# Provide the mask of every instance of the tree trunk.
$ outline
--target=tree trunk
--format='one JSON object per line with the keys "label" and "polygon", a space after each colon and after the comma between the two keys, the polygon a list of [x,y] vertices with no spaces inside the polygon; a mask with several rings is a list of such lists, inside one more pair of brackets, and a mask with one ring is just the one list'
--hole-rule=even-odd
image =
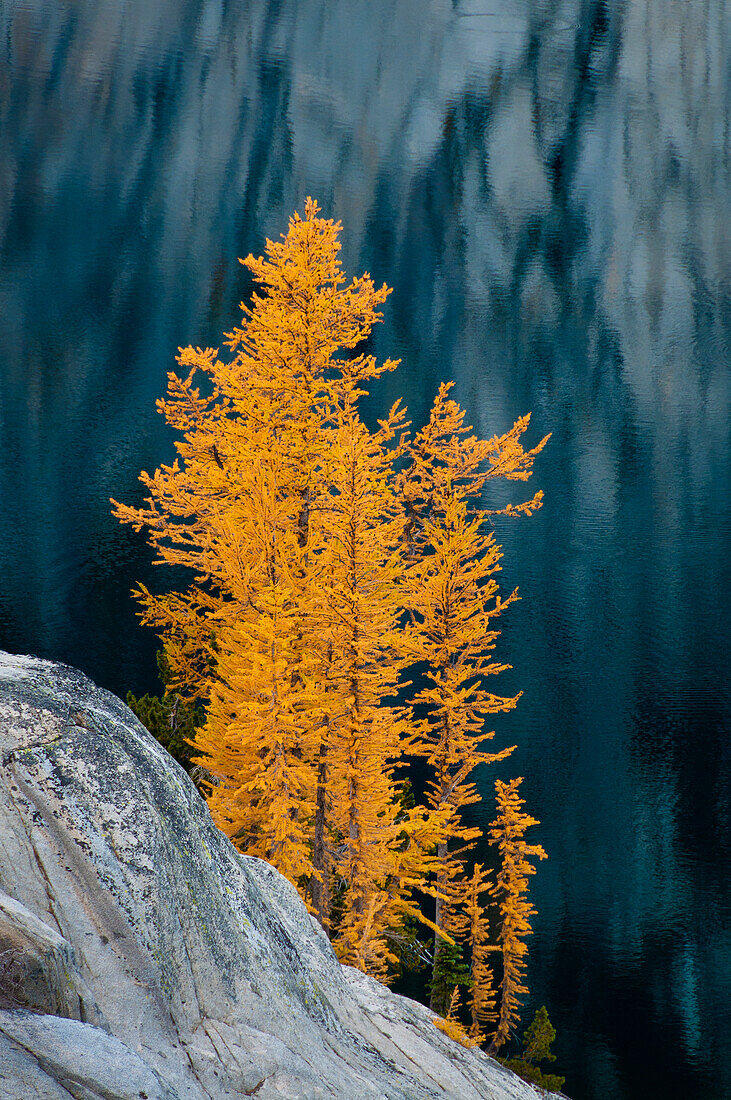
{"label": "tree trunk", "polygon": [[319,751],[314,827],[313,858],[313,868],[321,877],[320,881],[314,877],[312,883],[312,901],[318,921],[327,933],[329,927],[330,905],[329,870],[325,837],[327,768],[327,744],[322,740]]}
{"label": "tree trunk", "polygon": [[[430,1003],[431,1010],[443,1016],[448,1012],[452,988],[447,989],[445,984],[440,978],[440,958],[446,945],[445,941],[439,934],[435,932]],[[435,923],[438,929],[443,929],[444,913],[444,900],[437,896],[435,906]],[[445,867],[448,851],[448,846],[446,840],[438,845],[437,851],[440,864]],[[446,869],[439,872],[437,880],[437,889],[443,893],[446,883]]]}

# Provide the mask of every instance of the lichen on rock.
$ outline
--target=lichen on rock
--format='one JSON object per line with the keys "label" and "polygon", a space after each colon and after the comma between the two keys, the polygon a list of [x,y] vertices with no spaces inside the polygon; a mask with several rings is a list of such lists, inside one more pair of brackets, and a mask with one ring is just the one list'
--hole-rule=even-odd
{"label": "lichen on rock", "polygon": [[31,658],[0,656],[0,1100],[100,1100],[219,1100],[253,1094],[263,1100],[287,1097],[389,1098],[405,1100],[439,1097],[529,1100],[536,1091],[480,1052],[465,1050],[435,1029],[426,1008],[339,964],[324,933],[307,912],[293,887],[265,862],[239,854],[213,824],[207,809],[189,778],[120,701],[71,668]]}

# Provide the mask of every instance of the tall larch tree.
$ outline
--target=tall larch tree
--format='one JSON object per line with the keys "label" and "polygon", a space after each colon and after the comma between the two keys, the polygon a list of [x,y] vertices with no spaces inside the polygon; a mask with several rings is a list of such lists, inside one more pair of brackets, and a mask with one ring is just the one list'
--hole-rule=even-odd
{"label": "tall larch tree", "polygon": [[394,431],[389,423],[381,439],[370,434],[352,409],[335,435],[333,452],[332,495],[327,522],[330,535],[329,570],[326,605],[331,615],[329,646],[337,691],[333,698],[330,779],[333,824],[339,840],[334,866],[343,892],[341,916],[335,942],[342,959],[366,969],[380,969],[382,900],[379,895],[389,873],[397,807],[393,773],[401,755],[405,727],[395,700],[401,665],[398,641],[398,608],[392,597],[401,568],[399,556],[400,517],[389,480],[391,465],[383,444]]}
{"label": "tall larch tree", "polygon": [[[237,842],[268,857],[284,873],[313,893],[328,875],[315,861],[324,849],[306,833],[305,824],[314,818],[318,797],[317,742],[327,724],[328,691],[318,665],[319,646],[313,636],[322,617],[317,604],[325,560],[321,505],[328,494],[322,471],[340,415],[335,384],[340,374],[336,351],[349,351],[367,336],[389,289],[375,287],[368,274],[347,283],[338,258],[340,224],[320,217],[317,204],[308,199],[304,219],[295,214],[281,242],[267,241],[265,257],[245,259],[260,289],[243,308],[244,320],[227,337],[228,356],[220,357],[217,349],[183,349],[178,361],[185,374],[169,374],[169,394],[157,406],[180,436],[176,461],[140,478],[149,495],[140,509],[113,502],[118,518],[146,531],[160,562],[190,568],[195,580],[187,590],[157,595],[139,588],[144,620],[161,633],[171,671],[171,689],[206,703],[207,720],[195,741],[211,779],[209,798],[216,822]],[[365,377],[376,372],[369,357],[344,358],[348,376]]]}
{"label": "tall larch tree", "polygon": [[528,991],[523,982],[526,966],[527,946],[524,939],[532,933],[530,919],[536,911],[527,897],[528,877],[536,872],[531,860],[547,858],[541,845],[527,843],[523,836],[530,826],[538,824],[537,820],[522,810],[524,803],[518,792],[523,778],[516,778],[507,783],[498,780],[495,785],[498,811],[496,819],[489,831],[490,842],[498,847],[500,859],[500,867],[493,892],[499,903],[500,917],[499,939],[502,953],[503,973],[500,989],[500,1004],[498,1025],[489,1049],[492,1054],[508,1040],[518,1020],[522,999]]}
{"label": "tall larch tree", "polygon": [[332,864],[339,886],[339,918],[333,933],[335,949],[343,961],[383,977],[396,960],[389,936],[405,915],[416,913],[410,897],[415,887],[425,885],[431,862],[427,853],[441,833],[441,816],[414,809],[404,812],[400,804],[402,782],[394,773],[403,763],[411,733],[409,710],[396,703],[400,676],[406,660],[401,623],[400,583],[403,572],[404,511],[396,492],[395,466],[405,450],[405,414],[397,403],[372,433],[364,424],[357,409],[363,383],[376,372],[374,361],[343,362],[336,389],[339,404],[325,471],[329,494],[321,514],[326,545],[321,604],[324,614],[319,636],[326,652],[329,691],[327,783],[331,800],[330,822],[335,835]]}
{"label": "tall larch tree", "polygon": [[[412,659],[424,667],[424,684],[413,700],[423,713],[413,751],[428,762],[427,801],[432,809],[447,814],[447,830],[438,847],[438,869],[433,887],[435,907],[434,973],[440,973],[440,957],[450,936],[465,856],[481,833],[479,828],[465,824],[462,811],[481,800],[473,775],[478,766],[503,760],[513,748],[490,753],[484,747],[495,735],[486,726],[489,715],[514,709],[519,697],[499,696],[487,688],[487,679],[510,667],[492,659],[498,632],[492,624],[517,597],[517,591],[501,602],[495,575],[500,568],[501,552],[492,532],[485,530],[485,516],[499,514],[530,514],[541,506],[542,492],[525,503],[487,512],[482,497],[487,482],[498,476],[523,481],[531,475],[533,461],[547,440],[526,452],[519,441],[529,422],[524,417],[504,436],[480,441],[465,424],[465,413],[449,396],[450,385],[441,385],[427,425],[415,436],[401,486],[407,516],[406,536],[409,561],[405,584],[411,624],[406,633]],[[449,984],[432,981],[432,1008],[444,1014],[448,1005]]]}

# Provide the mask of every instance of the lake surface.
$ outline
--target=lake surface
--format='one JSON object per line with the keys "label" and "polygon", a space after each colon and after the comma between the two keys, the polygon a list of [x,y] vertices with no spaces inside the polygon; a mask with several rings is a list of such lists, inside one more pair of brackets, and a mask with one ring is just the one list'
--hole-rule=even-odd
{"label": "lake surface", "polygon": [[451,378],[478,431],[503,432],[524,411],[533,411],[532,441],[553,432],[533,479],[546,493],[546,507],[532,520],[500,524],[506,590],[518,583],[523,597],[505,622],[499,655],[513,664],[501,690],[525,690],[517,712],[498,718],[496,744],[519,743],[509,773],[525,775],[524,791],[549,857],[534,879],[535,925],[529,972],[530,1011],[545,1001],[557,1030],[557,1065],[574,1100],[716,1100],[729,1095],[731,974],[729,919],[729,371],[727,16],[725,0],[479,0],[319,0],[237,3],[224,0],[5,0],[0,6],[0,601],[0,647],[69,661],[118,694],[155,689],[154,638],[137,626],[131,584],[161,585],[143,540],[110,518],[108,499],[139,500],[138,473],[170,459],[171,440],[154,408],[179,344],[218,344],[250,287],[236,257],[259,251],[310,193],[343,224],[345,269],[394,286],[373,349],[404,361],[373,397],[372,412],[402,393],[416,422],[423,420],[439,380]]}

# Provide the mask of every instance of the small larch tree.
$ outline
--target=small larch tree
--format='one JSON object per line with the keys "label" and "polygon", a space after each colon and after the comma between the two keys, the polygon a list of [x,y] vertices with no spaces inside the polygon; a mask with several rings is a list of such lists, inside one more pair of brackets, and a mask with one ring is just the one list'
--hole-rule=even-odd
{"label": "small larch tree", "polygon": [[524,800],[518,795],[522,777],[506,782],[496,780],[497,817],[489,831],[490,840],[499,850],[501,864],[493,891],[499,903],[500,917],[500,942],[503,966],[503,973],[500,989],[500,1005],[498,1025],[490,1046],[490,1052],[494,1053],[509,1039],[518,1020],[522,998],[528,992],[523,982],[526,967],[527,947],[525,940],[532,932],[530,920],[536,911],[527,897],[528,877],[536,872],[531,860],[547,858],[544,849],[539,844],[528,844],[523,837],[527,829],[539,821],[522,811]]}
{"label": "small larch tree", "polygon": [[464,913],[465,919],[464,936],[470,950],[470,976],[471,982],[469,1002],[471,1017],[470,1036],[476,1042],[483,1043],[488,1030],[497,1020],[495,987],[490,955],[493,950],[490,925],[487,913],[487,903],[491,883],[481,864],[477,863],[464,884]]}

